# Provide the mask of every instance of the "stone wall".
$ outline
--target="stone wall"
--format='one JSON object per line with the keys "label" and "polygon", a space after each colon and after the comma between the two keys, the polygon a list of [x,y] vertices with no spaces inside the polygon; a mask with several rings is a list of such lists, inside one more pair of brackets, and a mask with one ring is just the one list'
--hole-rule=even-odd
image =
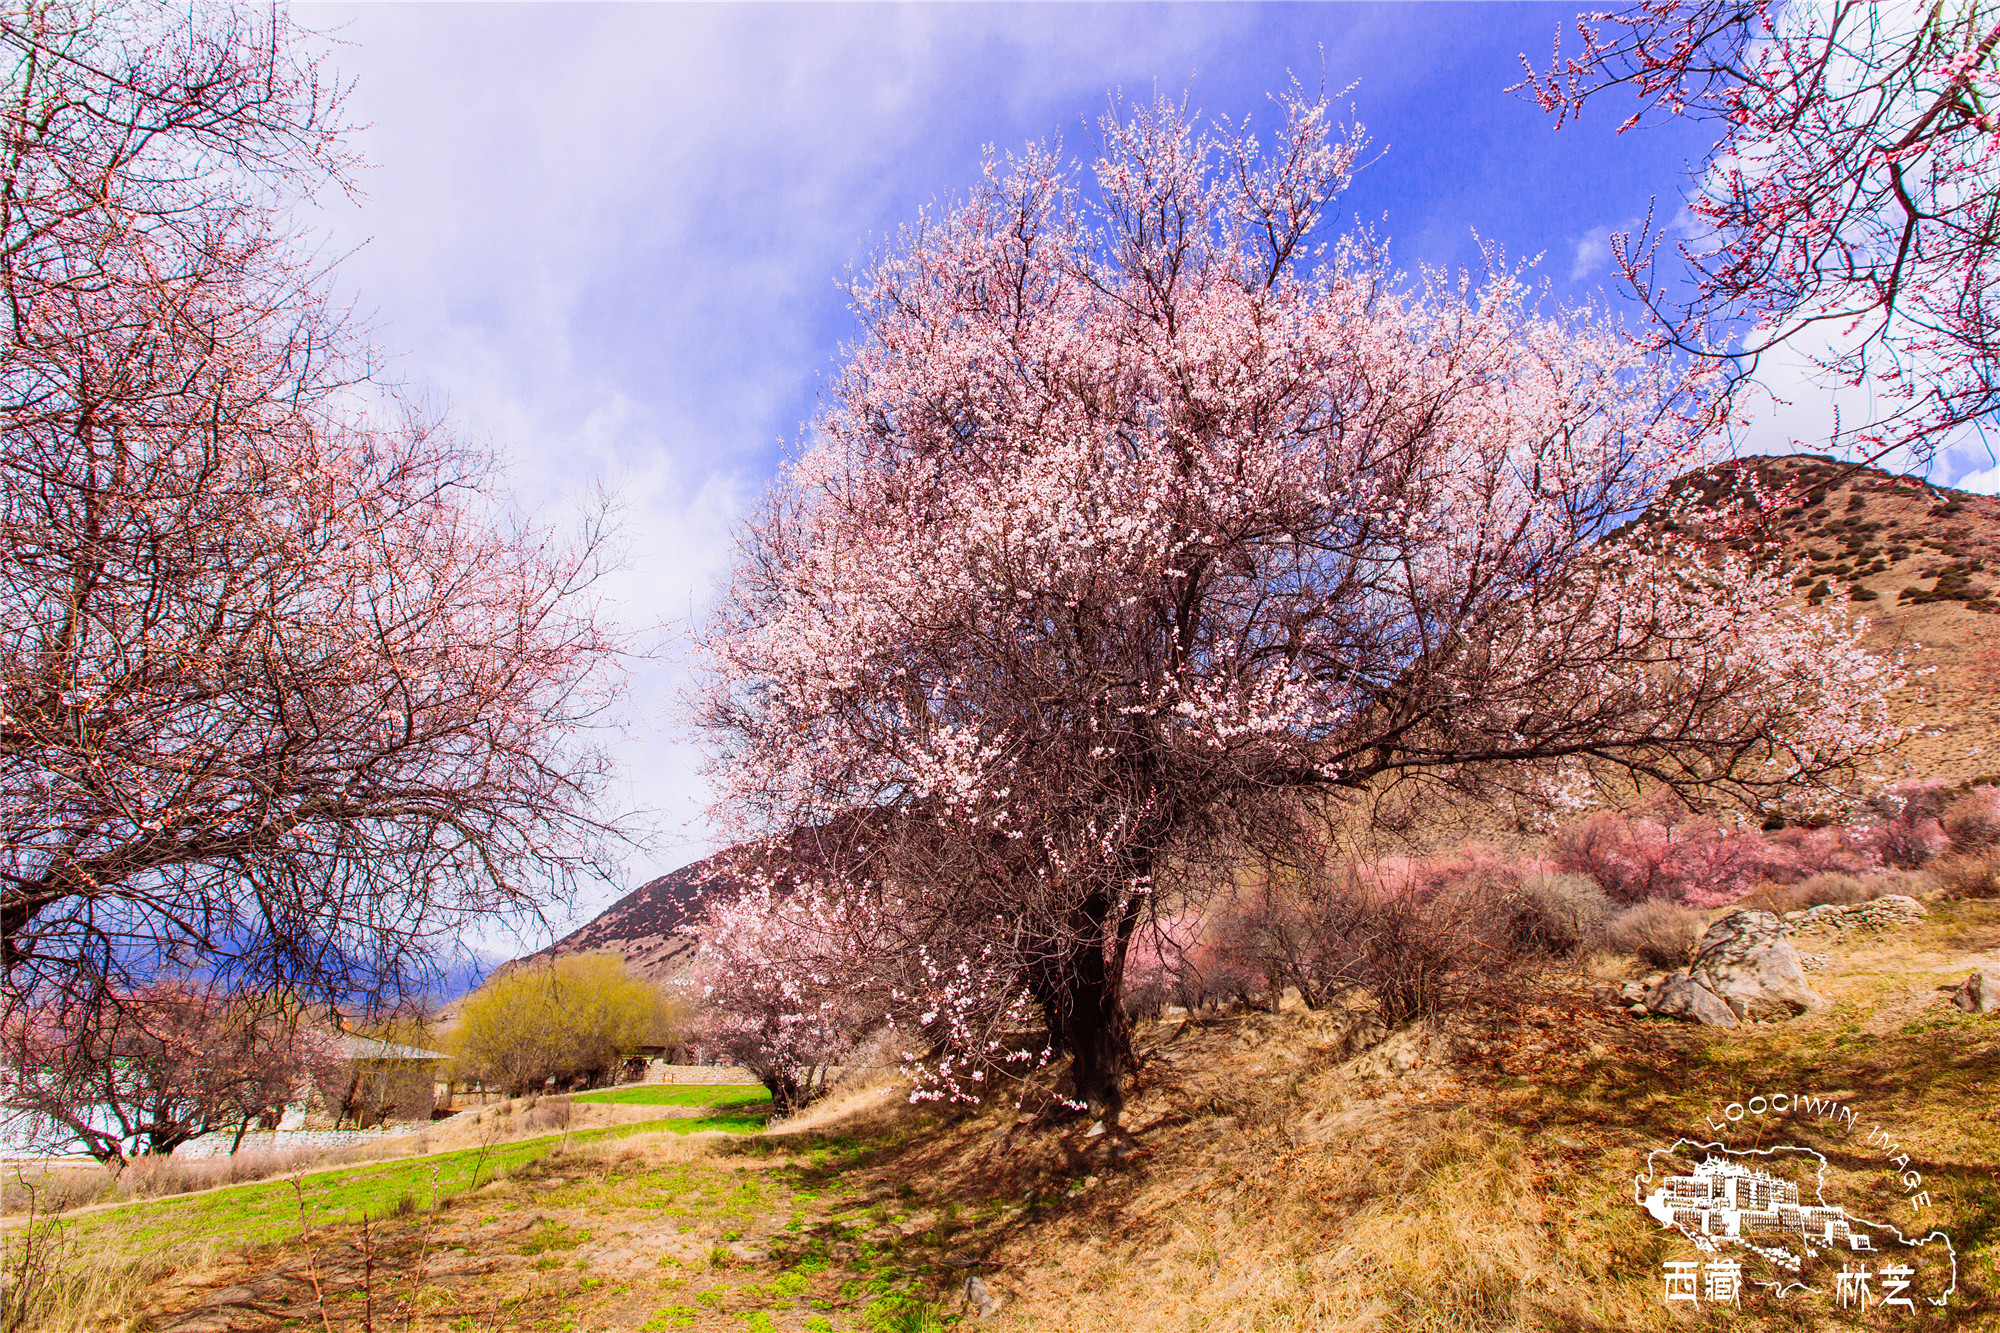
{"label": "stone wall", "polygon": [[[409,1125],[367,1130],[308,1130],[250,1131],[243,1136],[239,1152],[247,1157],[299,1151],[331,1151],[386,1139],[410,1136],[415,1133]],[[191,1140],[176,1150],[174,1156],[181,1158],[205,1158],[229,1155],[235,1140],[234,1131],[222,1131]]]}
{"label": "stone wall", "polygon": [[683,1065],[649,1061],[643,1083],[654,1084],[728,1086],[759,1086],[759,1080],[747,1070],[736,1066]]}

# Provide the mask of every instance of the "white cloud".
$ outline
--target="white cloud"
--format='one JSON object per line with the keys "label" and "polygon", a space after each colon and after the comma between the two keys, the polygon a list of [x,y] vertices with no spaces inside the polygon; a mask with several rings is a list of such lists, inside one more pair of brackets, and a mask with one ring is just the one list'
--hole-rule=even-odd
{"label": "white cloud", "polygon": [[[328,65],[353,81],[352,109],[368,159],[361,204],[325,207],[325,253],[353,252],[338,275],[396,360],[393,372],[443,399],[454,422],[504,451],[520,504],[551,515],[573,512],[601,481],[618,491],[629,545],[628,567],[604,588],[622,620],[667,649],[639,666],[611,739],[625,803],[646,809],[647,846],[628,865],[630,884],[710,851],[697,747],[674,727],[674,698],[686,678],[675,631],[699,616],[730,555],[729,531],[806,419],[835,345],[851,333],[834,281],[933,196],[974,182],[979,143],[1052,102],[1097,111],[1109,86],[1144,76],[1197,29],[1238,27],[1245,17],[1228,11],[1082,10],[524,6],[303,7],[301,21],[336,34]],[[610,889],[579,905],[578,920],[609,901]]]}
{"label": "white cloud", "polygon": [[1613,272],[1613,255],[1608,232],[1592,232],[1574,242],[1574,255],[1569,280],[1574,284],[1606,280]]}
{"label": "white cloud", "polygon": [[[1801,334],[1763,354],[1738,403],[1746,420],[1732,432],[1732,442],[1738,454],[1833,453],[1843,457],[1851,456],[1835,445],[1836,432],[1850,432],[1897,410],[1904,402],[1878,382],[1850,384],[1822,369],[1838,346],[1829,334]],[[1918,472],[1937,484],[1993,492],[2000,481],[2000,469],[1976,429],[1968,427],[1947,437],[1927,464],[1899,448],[1874,464],[1890,472]]]}
{"label": "white cloud", "polygon": [[1992,495],[2000,493],[2000,462],[1981,470],[1964,473],[1951,483],[1956,489]]}

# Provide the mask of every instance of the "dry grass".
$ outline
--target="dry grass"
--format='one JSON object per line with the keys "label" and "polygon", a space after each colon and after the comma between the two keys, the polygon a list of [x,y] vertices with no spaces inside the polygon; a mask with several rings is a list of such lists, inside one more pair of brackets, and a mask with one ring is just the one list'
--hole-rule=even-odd
{"label": "dry grass", "polygon": [[[576,1114],[567,1100],[527,1098],[501,1102],[407,1133],[331,1150],[298,1149],[281,1152],[247,1152],[197,1159],[145,1156],[132,1159],[120,1174],[95,1164],[75,1163],[19,1168],[0,1181],[0,1216],[18,1215],[27,1203],[27,1185],[34,1185],[36,1209],[51,1214],[145,1199],[172,1197],[329,1167],[406,1159],[468,1147],[511,1143],[567,1128]],[[676,1113],[652,1108],[587,1108],[581,1119],[592,1126],[658,1118]]]}
{"label": "dry grass", "polygon": [[18,1174],[16,1184],[24,1199],[22,1222],[0,1234],[0,1333],[82,1333],[124,1328],[148,1289],[167,1269],[157,1256],[123,1256],[80,1245],[69,1225],[42,1208],[49,1191]]}
{"label": "dry grass", "polygon": [[1850,905],[1869,901],[1888,893],[1910,894],[1914,888],[1929,887],[1920,877],[1906,873],[1894,873],[1860,876],[1838,872],[1823,872],[1789,885],[1767,885],[1741,899],[1735,906],[1780,914],[1825,905]]}
{"label": "dry grass", "polygon": [[1942,813],[1942,826],[1954,847],[1966,852],[2000,849],[2000,788],[1982,785],[1957,798]]}
{"label": "dry grass", "polygon": [[1615,953],[1629,955],[1649,967],[1665,970],[1675,970],[1687,967],[1693,958],[1696,943],[1705,924],[1705,915],[1689,907],[1663,899],[1653,899],[1630,906],[1607,921],[1602,938],[1604,947]]}
{"label": "dry grass", "polygon": [[324,1164],[329,1155],[316,1149],[275,1153],[245,1153],[200,1159],[145,1156],[132,1159],[120,1173],[94,1163],[68,1163],[36,1167],[17,1167],[9,1178],[0,1182],[0,1215],[18,1216],[29,1206],[31,1188],[34,1210],[47,1216],[61,1215],[84,1208],[147,1199],[172,1197],[290,1174]]}
{"label": "dry grass", "polygon": [[[1938,985],[2000,952],[2000,912],[1985,904],[1939,905],[1921,928],[1832,942],[1816,983],[1835,1003],[1823,1016],[1723,1033],[1621,1015],[1573,977],[1549,975],[1517,1007],[1447,1031],[1412,1030],[1361,1056],[1348,1056],[1339,1015],[1246,1013],[1149,1029],[1128,1116],[1139,1150],[1121,1164],[1074,1125],[1046,1124],[1001,1107],[935,1123],[871,1154],[844,1175],[858,1186],[915,1188],[919,1200],[950,1198],[994,1217],[956,1240],[956,1248],[1011,1304],[999,1327],[1044,1330],[1612,1330],[1681,1327],[1659,1301],[1658,1270],[1670,1247],[1630,1198],[1645,1153],[1720,1118],[1724,1103],[1776,1084],[1834,1093],[1922,1151],[1937,1221],[1957,1238],[1963,1266],[1956,1304],[1910,1327],[1987,1328],[2000,1278],[1993,1265],[2000,1232],[2000,1122],[1990,1098],[2000,1083],[2000,1026],[1946,1009]],[[1825,1150],[1840,1195],[1886,1210],[1903,1202],[1853,1131],[1787,1122],[1785,1138]],[[1728,1327],[1773,1330],[1839,1325],[1834,1309],[1732,1314]]]}
{"label": "dry grass", "polygon": [[[1954,1236],[1962,1259],[1960,1303],[1901,1323],[1926,1330],[1992,1327],[2000,1236],[2000,1019],[1958,1014],[1939,989],[2000,958],[2000,902],[1937,903],[1920,927],[1830,940],[1814,982],[1833,1006],[1806,1019],[1721,1032],[1629,1017],[1573,973],[1522,978],[1515,1003],[1388,1036],[1346,1009],[1231,1012],[1142,1028],[1124,1141],[1038,1114],[1048,1075],[993,1105],[950,1113],[906,1104],[889,1082],[857,1089],[759,1140],[689,1140],[660,1133],[554,1157],[437,1208],[386,1209],[365,1241],[352,1222],[314,1221],[333,1328],[360,1329],[366,1257],[373,1255],[377,1326],[426,1333],[457,1329],[811,1329],[935,1328],[972,1272],[1006,1302],[989,1327],[1002,1331],[1527,1330],[1580,1333],[1718,1326],[1766,1333],[1848,1325],[1830,1308],[1674,1316],[1661,1306],[1656,1275],[1670,1247],[1630,1194],[1647,1150],[1699,1129],[1728,1102],[1774,1085],[1835,1095],[1915,1149],[1937,1222]],[[294,1238],[158,1277],[135,1313],[174,1329],[276,1329],[313,1314],[304,1248]],[[1791,1120],[1780,1139],[1821,1148],[1845,1199],[1897,1207],[1859,1134]]]}
{"label": "dry grass", "polygon": [[827,1096],[789,1117],[771,1122],[770,1133],[788,1135],[804,1135],[837,1129],[845,1133],[863,1132],[870,1127],[883,1128],[893,1123],[907,1106],[911,1083],[896,1070],[886,1069],[852,1075],[837,1083]]}
{"label": "dry grass", "polygon": [[[65,1254],[60,1268],[8,1283],[0,1297],[0,1328],[23,1333],[102,1333],[106,1329],[132,1328],[131,1315],[149,1289],[169,1268],[161,1260],[112,1259],[94,1255]],[[20,1238],[10,1236],[5,1257],[10,1264],[16,1261]]]}
{"label": "dry grass", "polygon": [[1940,889],[1949,897],[1961,899],[1989,899],[2000,897],[2000,848],[1957,854],[1942,858],[1930,869]]}

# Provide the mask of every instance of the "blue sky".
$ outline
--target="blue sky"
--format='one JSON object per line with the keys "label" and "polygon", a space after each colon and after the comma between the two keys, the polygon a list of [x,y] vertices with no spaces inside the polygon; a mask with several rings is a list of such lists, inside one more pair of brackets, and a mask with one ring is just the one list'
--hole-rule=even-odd
{"label": "blue sky", "polygon": [[[620,494],[629,541],[627,566],[610,592],[632,625],[685,623],[727,566],[729,523],[762,489],[814,410],[818,386],[856,331],[836,283],[930,201],[953,198],[977,179],[983,150],[1059,139],[1072,156],[1089,156],[1109,98],[1183,97],[1202,114],[1276,124],[1270,98],[1291,76],[1338,91],[1379,152],[1345,200],[1340,221],[1375,225],[1401,265],[1473,263],[1476,233],[1539,265],[1559,300],[1603,295],[1617,305],[1604,234],[1631,225],[1656,198],[1665,217],[1678,209],[1686,167],[1706,147],[1699,125],[1613,133],[1628,108],[1605,106],[1558,132],[1532,102],[1503,90],[1520,77],[1520,52],[1543,60],[1577,5],[1366,5],[295,5],[300,21],[331,36],[327,65],[354,84],[350,107],[368,161],[358,205],[328,205],[326,252],[344,255],[339,278],[404,377],[505,453],[522,503],[558,516],[600,480]],[[660,658],[643,666],[614,740],[624,801],[646,808],[647,846],[627,866],[631,884],[710,851],[694,746],[671,726],[678,669],[669,632]],[[1968,454],[1945,461],[1937,479],[1954,480],[1991,462]],[[579,922],[624,888],[618,885],[577,905]],[[1760,440],[1781,441],[1793,431],[1765,422]],[[1802,404],[1795,433],[1811,432],[1813,412]]]}

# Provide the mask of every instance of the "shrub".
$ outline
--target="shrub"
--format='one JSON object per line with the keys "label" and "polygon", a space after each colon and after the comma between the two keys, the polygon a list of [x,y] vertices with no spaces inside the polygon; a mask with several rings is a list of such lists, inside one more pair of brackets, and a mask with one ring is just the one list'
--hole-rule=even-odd
{"label": "shrub", "polygon": [[566,1129],[570,1124],[572,1112],[571,1103],[566,1100],[543,1099],[533,1104],[522,1118],[522,1129],[529,1132],[545,1129]]}
{"label": "shrub", "polygon": [[[1182,912],[1135,936],[1127,967],[1124,1000],[1128,1015],[1136,1019],[1157,1016],[1166,1005],[1177,1005],[1193,1011],[1218,1003],[1273,994],[1271,979],[1264,974],[1259,928],[1270,924],[1261,910],[1261,891],[1246,889],[1206,915]],[[1307,1003],[1316,1005],[1322,997],[1301,984]],[[1294,977],[1286,976],[1275,987],[1299,983]]]}
{"label": "shrub", "polygon": [[1941,820],[1944,831],[1954,849],[1960,851],[1976,851],[2000,846],[2000,790],[1992,787],[1977,787],[1951,803],[1942,813]]}
{"label": "shrub", "polygon": [[1911,788],[1915,795],[1884,797],[1877,807],[1890,816],[1869,825],[1816,828],[1795,827],[1761,831],[1733,827],[1658,801],[1639,811],[1602,811],[1560,831],[1553,842],[1554,862],[1558,869],[1590,876],[1615,903],[1631,904],[1659,897],[1706,909],[1734,904],[1760,885],[1794,883],[1817,873],[1867,874],[1889,864],[1911,869],[1925,862],[1943,846],[1943,832],[1926,812],[1934,794],[1926,788]]}
{"label": "shrub", "polygon": [[1273,992],[1292,984],[1313,1007],[1351,990],[1369,995],[1385,1023],[1395,1026],[1463,1006],[1516,957],[1489,929],[1494,897],[1519,896],[1520,868],[1502,867],[1483,853],[1421,862],[1335,863],[1269,876],[1254,892],[1241,895],[1214,931],[1219,950],[1241,971],[1260,975]]}
{"label": "shrub", "polygon": [[463,1002],[460,1023],[449,1039],[462,1076],[503,1087],[514,1097],[538,1090],[549,1080],[592,1083],[602,1080],[639,1046],[662,1039],[679,1019],[665,995],[627,972],[623,961],[614,955],[575,954],[517,965],[489,980]]}
{"label": "shrub", "polygon": [[1561,831],[1553,842],[1557,869],[1591,877],[1614,902],[1628,904],[1662,897],[1712,907],[1732,902],[1761,880],[1795,878],[1799,873],[1796,837],[1790,843],[1773,840],[1753,831],[1729,829],[1715,820],[1657,804],[1642,812],[1603,811]]}
{"label": "shrub", "polygon": [[1268,870],[1261,883],[1238,894],[1218,918],[1210,934],[1214,956],[1204,959],[1191,950],[1181,956],[1179,990],[1200,994],[1206,1002],[1262,994],[1275,998],[1287,985],[1297,987],[1305,1004],[1315,1009],[1361,983],[1354,970],[1354,952],[1347,933],[1355,911],[1337,884],[1336,873],[1320,867],[1307,871]]}
{"label": "shrub", "polygon": [[1763,836],[1774,850],[1769,855],[1770,871],[1763,877],[1773,882],[1790,883],[1811,875],[1826,872],[1864,874],[1881,867],[1880,845],[1882,824],[1857,826],[1793,826]]}
{"label": "shrub", "polygon": [[1504,953],[1521,958],[1576,958],[1600,940],[1612,909],[1609,898],[1596,882],[1584,875],[1532,873],[1521,876],[1515,885],[1486,893],[1490,914],[1483,923],[1494,945]]}
{"label": "shrub", "polygon": [[1883,864],[1896,869],[1917,869],[1927,864],[1943,850],[1948,840],[1945,832],[1935,818],[1898,817],[1874,828],[1876,848]]}
{"label": "shrub", "polygon": [[1981,851],[1965,852],[1940,859],[1932,869],[1939,886],[1948,896],[1956,898],[2000,898],[2000,848]]}
{"label": "shrub", "polygon": [[1893,784],[1883,789],[1868,803],[1876,812],[1886,818],[1905,818],[1913,820],[1938,819],[1954,799],[1952,788],[1941,780],[1927,779]]}
{"label": "shrub", "polygon": [[1615,952],[1631,955],[1647,965],[1664,970],[1678,970],[1690,965],[1704,919],[1702,914],[1683,905],[1655,898],[1632,906],[1612,917],[1607,924],[1604,937],[1606,946]]}
{"label": "shrub", "polygon": [[1822,872],[1792,885],[1768,885],[1741,899],[1740,906],[1781,914],[1823,905],[1844,905],[1869,901],[1888,891],[1880,879],[1866,879],[1838,872]]}
{"label": "shrub", "polygon": [[1345,974],[1370,995],[1383,1021],[1393,1027],[1465,1007],[1514,962],[1513,957],[1494,946],[1484,933],[1486,894],[1452,883],[1453,876],[1427,877],[1421,863],[1401,882],[1375,868],[1348,867],[1325,897],[1326,931],[1345,938]]}

